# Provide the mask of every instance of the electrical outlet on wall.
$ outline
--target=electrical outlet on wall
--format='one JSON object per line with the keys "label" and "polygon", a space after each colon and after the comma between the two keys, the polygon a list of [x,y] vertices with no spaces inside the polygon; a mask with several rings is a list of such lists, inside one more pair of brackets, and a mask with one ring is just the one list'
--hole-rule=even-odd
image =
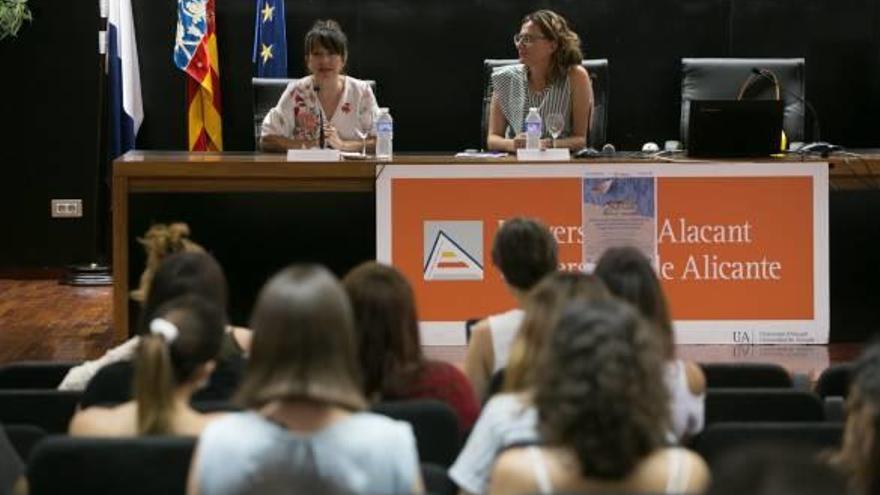
{"label": "electrical outlet on wall", "polygon": [[52,199],[50,202],[50,214],[52,218],[79,218],[83,216],[82,205],[82,199]]}

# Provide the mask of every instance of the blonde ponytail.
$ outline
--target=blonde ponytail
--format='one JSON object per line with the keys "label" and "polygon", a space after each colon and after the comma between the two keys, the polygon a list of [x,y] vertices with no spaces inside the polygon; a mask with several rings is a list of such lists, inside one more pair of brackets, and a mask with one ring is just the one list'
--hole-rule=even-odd
{"label": "blonde ponytail", "polygon": [[172,366],[169,345],[163,335],[142,335],[135,362],[135,374],[134,393],[137,406],[137,430],[139,435],[163,435],[171,432],[174,403],[174,393],[175,381]]}

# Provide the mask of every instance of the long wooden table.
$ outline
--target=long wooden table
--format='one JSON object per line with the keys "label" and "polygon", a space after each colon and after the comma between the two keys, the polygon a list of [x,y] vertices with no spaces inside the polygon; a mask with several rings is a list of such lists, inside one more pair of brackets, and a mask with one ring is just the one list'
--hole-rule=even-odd
{"label": "long wooden table", "polygon": [[[384,164],[373,161],[346,161],[335,163],[303,163],[287,162],[282,154],[240,153],[202,153],[147,151],[131,151],[114,161],[112,198],[113,218],[113,262],[114,268],[113,309],[113,324],[116,337],[120,342],[128,338],[129,258],[129,195],[135,193],[193,192],[198,193],[231,192],[374,192],[377,169]],[[871,152],[857,155],[838,155],[830,157],[830,187],[834,190],[859,189],[880,189],[880,152]],[[446,155],[398,155],[393,163],[406,164],[433,164],[444,163],[467,164],[508,164],[514,162],[514,158],[456,158]],[[676,161],[672,159],[646,158],[630,154],[620,156],[593,158],[590,163],[618,163]],[[801,161],[788,158],[780,161]]]}

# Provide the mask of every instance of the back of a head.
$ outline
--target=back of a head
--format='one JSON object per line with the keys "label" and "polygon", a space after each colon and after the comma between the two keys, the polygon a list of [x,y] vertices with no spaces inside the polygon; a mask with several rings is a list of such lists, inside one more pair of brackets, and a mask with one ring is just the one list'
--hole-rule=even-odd
{"label": "back of a head", "polygon": [[706,495],[803,495],[837,495],[847,493],[845,479],[826,463],[817,459],[814,453],[799,448],[774,445],[753,445],[733,450],[720,459],[713,470],[713,480]]}
{"label": "back of a head", "polygon": [[584,305],[594,301],[606,300],[611,297],[604,284],[598,277],[577,272],[557,271],[543,278],[529,293],[524,305],[525,315],[523,322],[511,348],[509,359],[505,374],[504,391],[513,392],[525,390],[532,386],[540,352],[545,346],[551,332],[555,327],[564,308],[571,305]]}
{"label": "back of a head", "polygon": [[619,480],[628,475],[646,457],[664,444],[669,424],[668,395],[663,380],[663,358],[656,334],[629,304],[609,299],[566,309],[553,332],[540,360],[536,379],[535,402],[538,410],[541,433],[547,444],[571,449],[579,459],[581,475],[587,478]]}
{"label": "back of a head", "polygon": [[225,310],[227,302],[227,288],[226,279],[222,269],[214,257],[204,252],[183,252],[168,256],[162,261],[154,275],[146,301],[142,310],[139,326],[139,333],[143,334],[147,332],[147,325],[160,305],[174,298],[187,294],[194,294],[209,301]]}
{"label": "back of a head", "polygon": [[392,395],[405,384],[406,379],[421,369],[423,362],[423,356],[419,337],[418,320],[412,288],[403,275],[393,267],[373,262],[366,262],[351,270],[342,281],[353,309],[361,367],[364,375],[364,387],[367,397]]}
{"label": "back of a head", "polygon": [[645,318],[653,323],[661,332],[667,354],[670,358],[674,353],[674,343],[667,302],[658,278],[648,258],[634,247],[614,247],[604,252],[593,273],[604,281],[609,291],[614,295],[636,306]]}
{"label": "back of a head", "polygon": [[847,474],[853,487],[860,493],[880,493],[880,341],[875,341],[865,349],[852,368],[850,388],[847,398],[847,416],[841,449],[833,458],[833,462]]}
{"label": "back of a head", "polygon": [[176,297],[160,306],[154,311],[154,317],[148,325],[149,333],[141,337],[135,364],[135,398],[138,404],[138,430],[140,434],[169,434],[173,403],[174,388],[193,379],[198,368],[218,356],[227,322],[223,309],[212,302],[193,294]]}
{"label": "back of a head", "polygon": [[315,265],[293,265],[274,275],[260,291],[250,325],[254,333],[248,367],[237,398],[244,406],[255,408],[276,400],[304,400],[332,404],[352,409],[361,409],[366,405],[360,387],[360,375],[357,367],[352,312],[347,296],[336,278],[325,268]]}
{"label": "back of a head", "polygon": [[558,262],[558,250],[556,242],[546,226],[534,219],[519,217],[506,220],[496,234],[494,240],[492,250],[492,259],[495,266],[499,268],[508,284],[515,288],[525,291],[529,290],[546,275],[556,270]]}

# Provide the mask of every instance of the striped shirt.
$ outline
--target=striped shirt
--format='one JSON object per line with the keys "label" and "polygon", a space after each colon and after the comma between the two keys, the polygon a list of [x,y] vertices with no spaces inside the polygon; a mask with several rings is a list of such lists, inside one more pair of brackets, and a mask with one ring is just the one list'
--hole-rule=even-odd
{"label": "striped shirt", "polygon": [[571,114],[572,110],[570,76],[548,85],[542,91],[534,92],[529,89],[526,70],[524,64],[515,64],[497,68],[492,72],[491,81],[494,94],[497,95],[499,103],[507,123],[505,134],[505,138],[512,138],[517,134],[524,131],[524,120],[530,107],[534,107],[538,109],[544,123],[542,137],[549,137],[546,123],[549,116],[555,113],[563,115],[564,127],[559,137],[567,137],[571,134],[572,120]]}

